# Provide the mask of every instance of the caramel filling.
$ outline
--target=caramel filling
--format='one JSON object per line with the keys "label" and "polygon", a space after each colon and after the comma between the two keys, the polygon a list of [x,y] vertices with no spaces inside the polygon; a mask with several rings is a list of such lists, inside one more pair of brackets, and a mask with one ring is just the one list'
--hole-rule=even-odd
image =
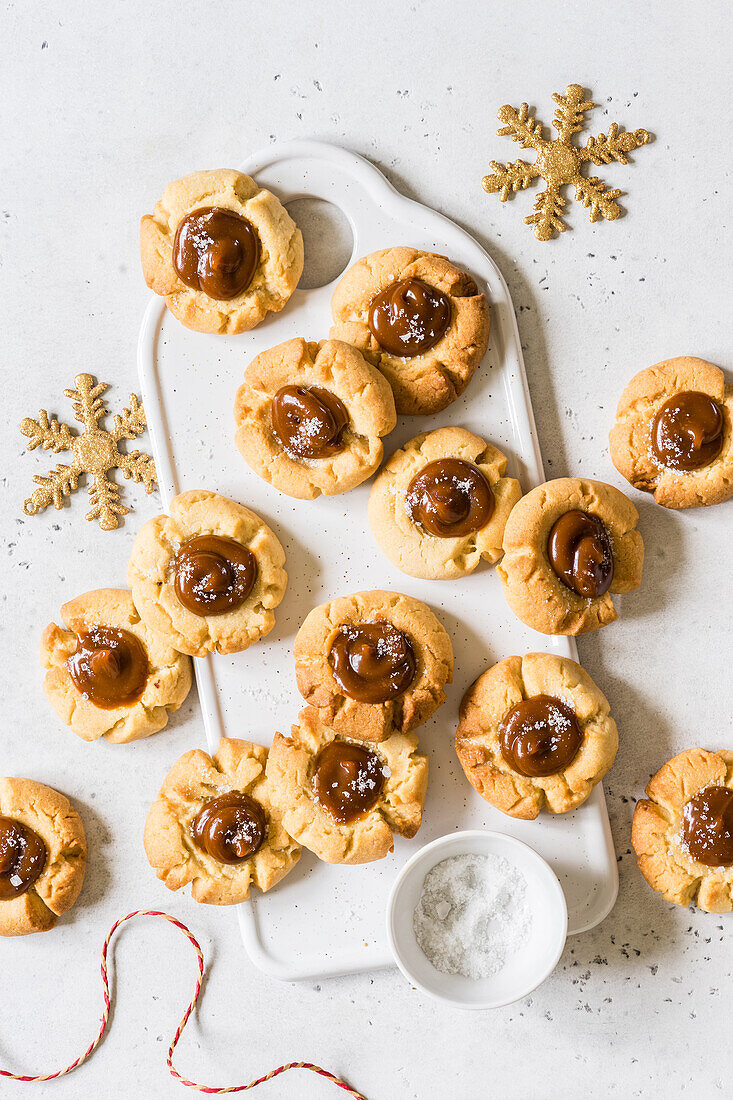
{"label": "caramel filling", "polygon": [[204,535],[190,539],[181,546],[174,560],[175,587],[176,595],[183,606],[195,614],[205,616],[222,614],[240,607],[251,593],[257,576],[257,563],[254,554],[245,546],[231,538],[213,535]]}
{"label": "caramel filling", "polygon": [[248,220],[233,212],[219,207],[196,209],[181,220],[176,231],[173,247],[173,265],[180,279],[188,286],[201,291],[214,300],[227,300],[238,296],[250,285],[259,261],[260,245],[256,230]]}
{"label": "caramel filling", "polygon": [[588,598],[600,597],[607,592],[613,579],[614,563],[611,539],[607,528],[598,516],[578,510],[572,510],[563,514],[554,524],[550,532],[547,551],[552,568],[563,583],[578,595]]}
{"label": "caramel filling", "polygon": [[695,391],[685,391],[672,396],[660,408],[653,419],[651,429],[651,446],[654,457],[661,465],[675,470],[690,471],[707,466],[719,455],[723,445],[724,419],[721,406],[706,393]]}
{"label": "caramel filling", "polygon": [[360,702],[381,703],[395,698],[408,689],[416,674],[416,659],[410,638],[388,622],[379,621],[365,624],[344,626],[339,629],[330,649],[330,661],[336,683],[345,695]]}
{"label": "caramel filling", "polygon": [[584,737],[574,710],[555,697],[541,694],[524,700],[514,706],[505,714],[499,729],[499,739],[502,756],[508,765],[522,775],[529,777],[541,777],[555,774],[567,768],[577,754]]}
{"label": "caramel filling", "polygon": [[405,498],[407,511],[413,521],[431,535],[442,538],[450,538],[468,535],[480,529],[488,523],[494,511],[495,501],[491,486],[481,471],[472,463],[452,458],[432,460],[410,482]]}
{"label": "caramel filling", "polygon": [[437,344],[446,332],[451,320],[451,300],[441,291],[418,278],[407,278],[393,283],[371,300],[368,313],[368,323],[370,331],[381,347],[390,354],[401,357],[414,357],[423,353]]}
{"label": "caramel filling", "polygon": [[47,851],[45,843],[35,831],[20,822],[5,816],[0,816],[0,901],[8,901],[23,895],[37,880],[43,871],[47,861]]}
{"label": "caramel filling", "polygon": [[274,434],[288,455],[296,459],[318,459],[328,457],[341,451],[344,446],[343,433],[350,420],[348,410],[335,395],[323,388],[291,385],[282,388],[275,394],[272,404],[272,421]]}
{"label": "caramel filling", "polygon": [[347,824],[366,813],[376,805],[384,784],[383,766],[377,754],[364,746],[337,740],[328,743],[317,756],[312,777],[312,784],[316,799],[335,821],[342,824]]}
{"label": "caramel filling", "polygon": [[698,792],[686,803],[683,814],[683,840],[692,859],[707,866],[733,866],[733,789],[720,785],[712,785]]}
{"label": "caramel filling", "polygon": [[190,833],[199,847],[211,857],[222,864],[233,865],[244,862],[260,849],[267,835],[267,817],[264,809],[259,802],[242,792],[231,792],[212,799],[205,804],[193,820]]}
{"label": "caramel filling", "polygon": [[122,706],[130,706],[139,701],[143,694],[149,673],[149,664],[146,650],[140,640],[130,632],[114,627],[96,626],[78,636],[77,650],[67,659],[67,667],[71,678],[77,689],[89,702],[102,709],[112,709]]}

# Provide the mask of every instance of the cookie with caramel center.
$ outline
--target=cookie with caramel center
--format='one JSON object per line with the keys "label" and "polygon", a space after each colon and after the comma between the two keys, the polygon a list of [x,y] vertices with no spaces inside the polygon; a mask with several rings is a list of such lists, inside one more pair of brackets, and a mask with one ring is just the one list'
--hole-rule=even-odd
{"label": "cookie with caramel center", "polygon": [[618,616],[612,596],[637,589],[641,581],[644,550],[642,536],[637,530],[638,512],[629,499],[612,485],[583,478],[559,478],[535,487],[515,505],[505,526],[503,544],[504,555],[497,569],[509,607],[525,624],[545,634],[577,635],[595,630],[614,621]]}
{"label": "cookie with caramel center", "polygon": [[180,652],[200,657],[209,652],[229,653],[240,652],[267,634],[275,624],[274,611],[283,598],[287,581],[284,550],[276,535],[254,512],[237,502],[203,489],[180,494],[171,501],[170,514],[151,518],[138,532],[131,554],[127,574],[135,606],[142,620]]}
{"label": "cookie with caramel center", "polygon": [[45,629],[41,642],[41,662],[45,669],[44,692],[62,721],[86,742],[105,737],[111,744],[123,744],[152,735],[165,727],[170,713],[177,711],[188,695],[192,681],[191,660],[175,649],[167,638],[146,624],[137,612],[130,592],[125,589],[97,589],[79,596],[63,605],[59,612],[64,628],[52,623]]}
{"label": "cookie with caramel center", "polygon": [[61,915],[69,911],[75,903],[82,888],[86,867],[87,849],[83,823],[78,813],[65,796],[52,788],[30,779],[10,777],[0,779],[0,937],[25,935],[52,929]]}
{"label": "cookie with caramel center", "polygon": [[724,502],[733,496],[733,387],[727,384],[722,369],[698,357],[682,356],[660,362],[640,372],[631,379],[620,397],[615,422],[609,437],[611,458],[617,469],[635,488],[651,493],[658,504],[674,509],[711,505]]}
{"label": "cookie with caramel center", "polygon": [[490,325],[488,302],[472,277],[444,256],[403,246],[385,249],[363,257],[346,272],[337,285],[332,298],[333,326],[329,336],[354,345],[386,378],[392,388],[398,413],[411,415],[434,413],[445,408],[464,391],[487,351]]}
{"label": "cookie with caramel center", "polygon": [[330,863],[359,864],[380,859],[393,850],[393,835],[414,836],[420,826],[428,782],[428,759],[417,751],[417,734],[395,733],[381,743],[368,745],[337,733],[325,725],[314,708],[306,707],[288,736],[277,733],[269,753],[267,771],[273,799],[282,815],[288,833],[324,861]]}
{"label": "cookie with caramel center", "polygon": [[142,270],[148,287],[164,298],[169,309],[186,327],[205,333],[239,333],[254,328],[269,313],[282,310],[296,288],[302,272],[304,256],[302,234],[278,198],[241,171],[223,170],[194,172],[168,185],[153,212],[141,219],[140,238]]}
{"label": "cookie with caramel center", "polygon": [[733,911],[733,751],[722,750],[715,752],[693,747],[680,753],[663,765],[650,780],[646,788],[647,797],[637,802],[633,818],[632,839],[640,870],[651,887],[667,901],[685,907],[694,904],[707,912],[720,913]]}
{"label": "cookie with caramel center", "polygon": [[313,343],[297,337],[259,354],[248,366],[235,400],[236,444],[248,465],[281,492],[304,500],[346,492],[362,483],[376,471],[383,457],[382,438],[395,428],[396,414],[391,388],[383,375],[366,361],[358,350],[340,341],[329,340]]}
{"label": "cookie with caramel center", "polygon": [[144,844],[149,863],[169,890],[176,891],[190,884],[194,901],[228,906],[248,899],[252,885],[266,893],[293,869],[300,856],[300,845],[285,831],[283,816],[273,800],[272,784],[264,775],[269,751],[263,746],[241,739],[222,738],[216,752],[211,755],[199,749],[187,752],[177,760],[168,773],[145,821]]}
{"label": "cookie with caramel center", "polygon": [[432,611],[417,599],[395,592],[376,590],[336,598],[313,609],[305,619],[295,639],[293,650],[298,688],[308,704],[317,709],[320,719],[339,734],[367,742],[382,742],[396,732],[408,732],[426,721],[445,700],[445,687],[453,678],[453,653],[450,638]]}
{"label": "cookie with caramel center", "polygon": [[444,427],[415,437],[391,455],[376,478],[370,494],[368,514],[373,535],[386,556],[401,570],[411,576],[428,579],[452,579],[472,573],[482,560],[494,565],[501,558],[503,534],[509,514],[521,495],[519,481],[505,476],[507,460],[500,450],[473,433],[459,427]]}
{"label": "cookie with caramel center", "polygon": [[456,754],[470,783],[485,800],[512,817],[529,820],[537,817],[540,812],[566,813],[583,804],[614,762],[619,736],[606,699],[586,671],[575,661],[552,654],[534,653],[506,658],[486,670],[464,694],[455,741]]}

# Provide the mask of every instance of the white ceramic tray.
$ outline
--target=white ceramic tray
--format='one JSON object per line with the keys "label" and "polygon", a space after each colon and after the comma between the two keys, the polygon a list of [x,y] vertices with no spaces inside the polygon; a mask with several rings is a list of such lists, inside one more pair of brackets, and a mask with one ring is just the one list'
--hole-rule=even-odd
{"label": "white ceramic tray", "polygon": [[[288,730],[303,703],[295,685],[291,649],[297,629],[310,608],[337,595],[372,588],[394,588],[431,604],[453,639],[456,675],[445,705],[420,731],[421,748],[430,756],[430,781],[423,823],[416,839],[396,841],[394,854],[375,864],[332,868],[305,851],[298,866],[277,888],[239,907],[242,936],[251,959],[264,971],[283,980],[314,978],[393,965],[385,934],[385,903],[396,871],[418,847],[449,831],[483,827],[511,833],[535,847],[554,867],[567,897],[571,934],[600,923],[614,904],[618,886],[616,862],[602,787],[576,813],[519,823],[488,806],[466,782],[452,747],[459,702],[466,688],[487,666],[508,655],[540,650],[576,657],[571,639],[542,637],[522,625],[507,608],[496,573],[485,565],[461,581],[420,581],[399,573],[376,548],[367,524],[368,484],[342,496],[303,503],[280,494],[249,469],[234,445],[233,400],[247,364],[257,352],[297,335],[314,341],[328,336],[332,285],[295,293],[285,310],[247,334],[231,337],[197,334],[184,329],[155,297],[145,313],[139,340],[139,372],[164,505],[180,490],[210,488],[250,506],[274,527],[286,550],[289,586],[271,635],[245,653],[196,660],[197,683],[210,747],[214,749],[223,734],[269,744],[275,730]],[[463,397],[437,416],[402,418],[386,443],[387,455],[419,431],[447,424],[461,424],[495,443],[510,456],[509,473],[519,477],[525,490],[544,479],[511,298],[496,265],[469,235],[441,215],[398,194],[373,165],[358,156],[325,144],[298,142],[270,147],[241,166],[286,203],[310,195],[335,203],[347,217],[354,235],[352,260],[385,246],[408,244],[446,254],[471,273],[490,299],[492,324],[489,352]]]}

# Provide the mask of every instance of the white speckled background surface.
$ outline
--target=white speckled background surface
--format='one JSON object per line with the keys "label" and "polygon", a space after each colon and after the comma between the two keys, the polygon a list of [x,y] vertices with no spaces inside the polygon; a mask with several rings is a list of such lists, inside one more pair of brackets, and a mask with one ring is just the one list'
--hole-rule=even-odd
{"label": "white speckled background surface", "polygon": [[[396,971],[302,986],[281,985],[255,972],[241,949],[234,913],[211,910],[168,893],[147,867],[140,841],[143,817],[171,760],[204,737],[194,696],[160,735],[127,748],[84,744],[58,723],[41,693],[37,638],[65,599],[89,587],[121,584],[134,532],[158,504],[124,481],[124,500],[135,507],[122,529],[108,534],[86,522],[83,492],[63,512],[23,518],[22,502],[54,456],[25,453],[18,424],[41,407],[68,419],[64,389],[81,369],[114,383],[108,395],[115,411],[137,387],[134,344],[148,294],[138,270],[137,224],[168,180],[195,168],[230,165],[270,140],[312,136],[343,144],[373,159],[398,188],[460,221],[485,245],[502,269],[514,298],[548,476],[586,474],[622,485],[608,458],[606,437],[619,391],[633,372],[667,356],[692,352],[730,368],[730,223],[729,12],[722,2],[600,6],[495,1],[479,9],[435,3],[350,5],[140,3],[106,9],[68,0],[66,4],[6,3],[0,15],[3,144],[0,180],[0,287],[5,428],[1,443],[2,620],[4,732],[0,738],[0,773],[31,775],[66,792],[83,812],[92,851],[86,885],[77,909],[52,934],[0,942],[0,1064],[33,1072],[65,1065],[90,1039],[99,1017],[98,950],[112,920],[132,907],[163,907],[190,923],[204,945],[210,972],[199,1014],[184,1036],[177,1063],[184,1074],[212,1084],[244,1081],[288,1059],[310,1059],[346,1075],[372,1100],[496,1095],[544,1100],[566,1096],[731,1095],[727,1063],[731,1002],[731,920],[668,907],[643,884],[628,847],[632,808],[649,776],[670,755],[689,744],[730,745],[731,641],[723,598],[729,570],[731,505],[674,515],[635,493],[648,556],[642,590],[624,601],[620,622],[580,642],[581,659],[609,696],[621,735],[620,754],[606,784],[622,880],[617,908],[598,929],[570,940],[558,970],[530,999],[486,1016],[456,1012],[418,996]],[[513,160],[519,147],[495,135],[497,107],[527,99],[546,123],[552,115],[551,93],[583,83],[597,103],[587,132],[606,131],[610,122],[650,129],[656,140],[634,154],[634,164],[594,171],[625,192],[626,218],[590,226],[580,205],[568,203],[571,232],[543,245],[523,223],[533,196],[524,192],[505,205],[479,188],[490,159]],[[117,1002],[111,1034],[88,1066],[56,1085],[34,1086],[35,1097],[171,1097],[184,1095],[164,1068],[165,1049],[190,993],[195,971],[187,944],[170,928],[150,922],[124,930],[115,949]],[[260,1088],[262,1100],[319,1100],[339,1094],[327,1082],[293,1074]],[[26,1086],[0,1082],[0,1097],[19,1097]]]}

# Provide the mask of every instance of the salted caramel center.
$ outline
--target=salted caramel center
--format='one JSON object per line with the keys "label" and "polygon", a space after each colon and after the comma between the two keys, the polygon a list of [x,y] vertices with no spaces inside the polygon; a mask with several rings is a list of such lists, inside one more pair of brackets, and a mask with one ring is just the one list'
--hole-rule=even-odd
{"label": "salted caramel center", "polygon": [[683,840],[692,859],[707,866],[733,866],[733,790],[723,785],[712,785],[696,793],[686,804],[683,813]]}
{"label": "salted caramel center", "polygon": [[215,860],[223,864],[234,865],[244,862],[260,849],[266,838],[268,825],[266,812],[259,802],[245,793],[235,791],[217,797],[207,802],[195,817],[191,825],[191,834],[199,847]]}
{"label": "salted caramel center", "polygon": [[375,752],[364,746],[338,740],[330,741],[316,757],[312,779],[313,790],[318,803],[339,823],[349,823],[373,808],[378,800],[384,784],[384,775],[382,762]]}
{"label": "salted caramel center", "polygon": [[405,499],[407,511],[414,522],[429,534],[443,539],[464,536],[479,530],[491,519],[495,505],[494,494],[488,481],[479,468],[472,463],[454,458],[445,458],[429,462],[410,482]]}
{"label": "salted caramel center", "polygon": [[42,873],[47,861],[47,851],[45,843],[33,829],[14,819],[0,815],[0,901],[12,900],[22,895],[35,883]]}
{"label": "salted caramel center", "polygon": [[416,357],[436,345],[446,332],[451,320],[451,300],[441,291],[419,278],[407,278],[393,283],[371,299],[368,314],[368,324],[372,334],[382,348],[390,354],[402,357]]}
{"label": "salted caramel center", "polygon": [[556,697],[541,694],[521,701],[506,712],[499,729],[499,739],[502,756],[508,765],[524,776],[537,777],[553,775],[567,768],[577,754],[583,739],[583,733],[573,709]]}
{"label": "salted caramel center", "polygon": [[224,536],[204,535],[195,537],[182,544],[174,560],[174,581],[176,594],[182,605],[195,614],[203,616],[219,615],[235,609],[242,605],[252,591],[258,572],[256,558],[250,550],[235,540]]}
{"label": "salted caramel center", "polygon": [[272,402],[272,421],[274,434],[286,452],[295,459],[318,459],[328,457],[341,451],[344,446],[343,433],[350,420],[349,414],[343,403],[331,392],[323,388],[288,385],[277,391]]}
{"label": "salted caramel center", "polygon": [[596,515],[578,510],[570,510],[562,515],[555,523],[550,532],[547,549],[550,562],[555,573],[566,586],[582,597],[591,598],[599,597],[609,590],[613,577],[614,562],[611,538],[603,521]]}
{"label": "salted caramel center", "polygon": [[360,702],[379,703],[394,699],[407,690],[415,677],[417,664],[414,651],[409,637],[387,621],[341,626],[335,637],[330,650],[330,662],[336,682],[345,695]]}
{"label": "salted caramel center", "polygon": [[658,410],[652,422],[651,433],[651,447],[654,456],[661,465],[675,470],[690,471],[707,466],[718,456],[722,448],[724,431],[724,418],[721,406],[708,394],[697,391],[685,391],[670,397]]}
{"label": "salted caramel center", "polygon": [[122,628],[96,626],[78,636],[77,650],[67,659],[67,668],[74,685],[89,702],[102,709],[112,709],[122,706],[130,706],[139,701],[143,694],[149,673],[149,664],[146,649],[138,637]]}
{"label": "salted caramel center", "polygon": [[260,250],[259,238],[254,227],[247,219],[232,211],[217,207],[198,208],[182,219],[177,228],[173,248],[173,265],[178,275],[185,284],[215,300],[227,300],[238,296],[249,286],[259,262]]}

